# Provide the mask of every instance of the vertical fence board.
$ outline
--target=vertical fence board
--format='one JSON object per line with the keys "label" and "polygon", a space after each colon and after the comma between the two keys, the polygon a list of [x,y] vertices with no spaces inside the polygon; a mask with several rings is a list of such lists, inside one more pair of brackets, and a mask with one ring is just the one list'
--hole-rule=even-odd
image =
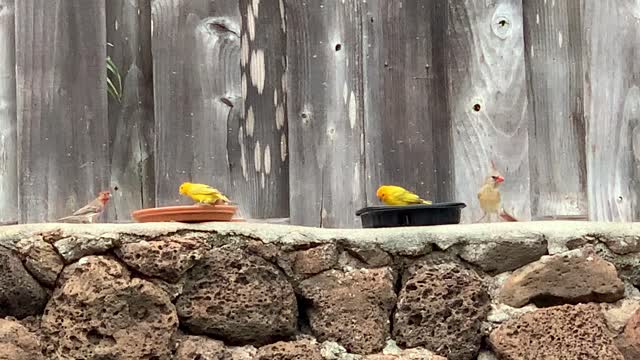
{"label": "vertical fence board", "polygon": [[589,214],[590,220],[601,221],[637,221],[640,214],[640,33],[640,7],[637,2],[584,0],[584,22],[585,36],[584,55],[585,77],[584,83],[585,101],[585,114],[588,126],[586,151],[587,163]]}
{"label": "vertical fence board", "polygon": [[295,0],[286,0],[288,87],[288,97],[290,184],[290,213],[292,223],[297,224],[330,227],[348,227],[357,225],[355,211],[364,205],[364,175],[362,57],[361,1],[332,1],[326,0],[310,2]]}
{"label": "vertical fence board", "polygon": [[533,117],[529,130],[529,148],[531,172],[531,193],[532,211],[534,218],[541,218],[567,215],[574,216],[587,216],[586,185],[585,130],[583,111],[582,31],[580,1],[553,1],[535,0],[523,2],[525,55],[530,104]]}
{"label": "vertical fence board", "polygon": [[22,222],[37,222],[54,219],[67,214],[89,201],[108,186],[108,152],[107,95],[105,77],[106,32],[105,23],[105,1],[68,1],[54,0],[48,1],[25,0],[16,2],[16,66],[17,88],[17,117],[18,121],[20,185],[19,202]]}
{"label": "vertical fence board", "polygon": [[502,0],[491,2],[452,0],[449,4],[448,37],[448,66],[450,106],[454,122],[453,126],[456,190],[458,200],[468,203],[469,208],[463,212],[463,222],[475,221],[482,216],[476,194],[488,173],[490,161],[494,160],[506,179],[501,188],[503,206],[517,217],[524,220],[530,219],[529,163],[528,154],[528,129],[529,119],[525,78],[525,65],[523,53],[522,6],[521,0]]}
{"label": "vertical fence board", "polygon": [[219,189],[234,199],[236,193],[231,185],[229,167],[228,127],[239,122],[240,111],[234,111],[229,99],[240,99],[240,17],[237,1],[229,0],[214,2],[203,0],[153,0],[152,5],[152,37],[156,135],[155,140],[156,200],[159,206],[180,203],[190,203],[187,199],[179,197],[178,190],[180,182],[187,181],[207,183]]}
{"label": "vertical fence board", "polygon": [[443,41],[446,11],[443,0],[429,2],[414,0],[401,3],[381,0],[374,0],[363,3],[364,51],[364,94],[365,118],[366,190],[367,204],[372,205],[379,203],[375,195],[377,187],[383,184],[394,184],[406,187],[429,199],[437,201],[452,201],[453,191],[451,132],[451,123],[447,105],[444,59],[445,54]]}
{"label": "vertical fence board", "polygon": [[231,173],[233,186],[242,189],[239,195],[240,208],[245,216],[253,218],[280,218],[289,216],[289,163],[287,154],[288,134],[286,80],[286,44],[284,4],[276,0],[261,1],[249,0],[239,0],[243,24],[241,32],[241,71],[242,103],[233,105],[243,107],[243,122],[234,128],[231,134],[232,139],[237,140],[240,147],[239,157],[232,161]]}
{"label": "vertical fence board", "polygon": [[150,28],[151,16],[150,0],[110,0],[107,4],[107,41],[112,45],[107,48],[108,54],[119,69],[122,79],[122,96],[120,101],[109,97],[109,128],[111,155],[111,185],[113,196],[111,217],[118,221],[126,221],[130,219],[130,213],[135,210],[155,205],[155,190],[153,153],[154,135],[153,92],[152,61]]}
{"label": "vertical fence board", "polygon": [[19,217],[18,204],[17,140],[16,99],[15,56],[15,15],[14,0],[0,0],[0,225],[17,222]]}

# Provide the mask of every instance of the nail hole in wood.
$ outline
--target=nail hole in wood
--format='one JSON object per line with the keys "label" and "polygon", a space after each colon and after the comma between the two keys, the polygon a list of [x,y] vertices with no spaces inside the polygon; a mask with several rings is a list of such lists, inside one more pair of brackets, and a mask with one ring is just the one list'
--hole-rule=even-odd
{"label": "nail hole in wood", "polygon": [[341,49],[341,44],[336,44],[335,47],[335,51],[340,51]]}
{"label": "nail hole in wood", "polygon": [[498,24],[502,27],[506,26],[509,23],[505,20],[503,19],[499,21]]}
{"label": "nail hole in wood", "polygon": [[473,110],[477,112],[479,112],[481,109],[481,105],[476,103],[473,107]]}
{"label": "nail hole in wood", "polygon": [[116,185],[114,188],[114,191],[118,191],[119,189],[118,185],[117,187]]}

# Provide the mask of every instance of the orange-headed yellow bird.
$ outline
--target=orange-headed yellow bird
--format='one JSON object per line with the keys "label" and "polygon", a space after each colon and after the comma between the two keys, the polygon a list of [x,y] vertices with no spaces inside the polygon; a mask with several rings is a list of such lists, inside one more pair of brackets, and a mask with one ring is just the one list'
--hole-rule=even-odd
{"label": "orange-headed yellow bird", "polygon": [[504,178],[497,170],[494,161],[491,161],[491,167],[489,175],[485,179],[484,183],[477,194],[481,209],[483,210],[483,216],[476,222],[479,222],[487,217],[487,221],[490,221],[494,214],[499,216],[501,209],[501,195],[499,189],[500,184],[504,182]]}
{"label": "orange-headed yellow bird", "polygon": [[196,183],[184,182],[179,188],[179,194],[185,195],[189,197],[195,201],[201,204],[209,204],[213,205],[219,201],[230,202],[229,199],[218,190],[209,186],[210,185]]}
{"label": "orange-headed yellow bird", "polygon": [[382,202],[388,205],[400,205],[423,204],[432,204],[432,202],[425,200],[421,198],[417,195],[399,186],[387,185],[383,185],[378,188],[376,195]]}

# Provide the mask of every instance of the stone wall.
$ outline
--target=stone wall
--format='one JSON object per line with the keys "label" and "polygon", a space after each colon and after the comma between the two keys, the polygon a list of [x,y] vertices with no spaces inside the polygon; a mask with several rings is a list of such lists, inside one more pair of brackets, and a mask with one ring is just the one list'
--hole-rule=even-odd
{"label": "stone wall", "polygon": [[369,360],[414,359],[611,359],[640,359],[640,255],[640,224],[569,222],[528,222],[447,226],[424,228],[330,230],[279,225],[226,223],[189,225],[176,223],[101,225],[40,224],[0,227],[0,359],[144,359],[149,360],[266,359],[365,359]]}

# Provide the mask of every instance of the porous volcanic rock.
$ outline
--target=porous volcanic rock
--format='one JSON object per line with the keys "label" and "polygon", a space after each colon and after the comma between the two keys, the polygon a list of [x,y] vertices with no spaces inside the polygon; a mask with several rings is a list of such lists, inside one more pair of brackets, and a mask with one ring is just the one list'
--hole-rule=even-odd
{"label": "porous volcanic rock", "polygon": [[500,359],[520,360],[543,359],[571,360],[575,359],[588,360],[623,360],[623,356],[616,347],[597,304],[580,304],[578,305],[565,305],[537,310],[505,322],[492,332],[490,336],[490,344]]}
{"label": "porous volcanic rock", "polygon": [[16,321],[0,319],[0,360],[45,360],[41,353],[39,339],[25,327]]}
{"label": "porous volcanic rock", "polygon": [[437,354],[452,360],[474,359],[478,352],[481,344],[481,326],[489,311],[490,298],[481,278],[473,271],[456,264],[430,264],[417,264],[408,273],[413,274],[404,285],[400,293],[396,312],[394,318],[394,331],[395,339],[400,346],[411,347],[423,346]]}
{"label": "porous volcanic rock", "polygon": [[640,287],[640,253],[630,253],[621,255],[613,252],[603,243],[599,243],[594,246],[597,253],[600,257],[614,265],[620,278],[631,283],[636,287]]}
{"label": "porous volcanic rock", "polygon": [[501,301],[509,306],[520,307],[530,302],[540,306],[550,306],[562,304],[573,304],[591,302],[614,302],[624,297],[624,283],[618,278],[615,266],[599,257],[591,246],[580,249],[573,250],[558,255],[546,256],[535,262],[514,271],[504,284],[500,294]]}
{"label": "porous volcanic rock", "polygon": [[175,282],[202,257],[204,251],[202,242],[198,240],[194,239],[175,237],[160,238],[156,241],[145,241],[126,243],[115,250],[115,254],[126,264],[137,271],[148,276],[155,277],[171,282]]}
{"label": "porous volcanic rock", "polygon": [[88,256],[65,268],[60,277],[59,284],[45,310],[41,325],[47,347],[45,353],[50,356],[56,353],[63,353],[73,359],[170,359],[172,344],[172,337],[177,329],[178,322],[176,311],[167,294],[158,287],[147,281],[132,277],[127,269],[114,259],[106,256]]}
{"label": "porous volcanic rock", "polygon": [[309,305],[305,307],[313,335],[320,341],[335,341],[345,347],[349,352],[361,354],[368,354],[380,351],[384,347],[385,341],[390,331],[390,323],[389,318],[396,301],[396,295],[394,291],[394,277],[391,268],[381,268],[377,269],[364,269],[348,272],[330,270],[303,281],[300,285],[300,291],[302,296]]}
{"label": "porous volcanic rock", "polygon": [[513,241],[489,242],[467,244],[460,246],[459,253],[460,257],[468,262],[478,266],[484,271],[491,274],[495,274],[513,270],[537,260],[547,253],[547,241],[542,237],[537,238],[513,239]]}
{"label": "porous volcanic rock", "polygon": [[12,316],[20,319],[32,315],[41,314],[48,300],[48,296],[46,291],[32,276],[26,269],[16,253],[0,247],[0,316]]}
{"label": "porous volcanic rock", "polygon": [[64,267],[64,262],[62,258],[57,252],[53,245],[42,240],[26,239],[17,244],[20,252],[24,259],[24,264],[27,270],[42,284],[50,288],[54,287],[57,278]]}
{"label": "porous volcanic rock", "polygon": [[239,249],[210,249],[199,262],[184,275],[184,288],[176,303],[177,310],[182,324],[196,334],[205,334],[222,339],[231,345],[251,343],[255,345],[263,345],[281,337],[289,336],[295,333],[297,322],[297,302],[293,288],[280,270],[260,257],[249,254]]}
{"label": "porous volcanic rock", "polygon": [[294,282],[298,282],[309,277],[332,268],[337,263],[338,257],[338,252],[335,244],[330,243],[303,250],[299,250],[281,255],[278,259],[278,264]]}
{"label": "porous volcanic rock", "polygon": [[226,347],[223,342],[202,336],[183,335],[178,338],[176,352],[174,356],[174,360],[255,360],[256,350],[253,346],[239,347]]}
{"label": "porous volcanic rock", "polygon": [[283,341],[267,345],[259,348],[255,359],[258,360],[324,360],[321,354],[319,345],[313,340],[307,339],[292,341],[287,342]]}
{"label": "porous volcanic rock", "polygon": [[637,310],[631,317],[625,326],[622,335],[617,340],[617,345],[627,360],[632,359],[640,359],[640,310]]}

